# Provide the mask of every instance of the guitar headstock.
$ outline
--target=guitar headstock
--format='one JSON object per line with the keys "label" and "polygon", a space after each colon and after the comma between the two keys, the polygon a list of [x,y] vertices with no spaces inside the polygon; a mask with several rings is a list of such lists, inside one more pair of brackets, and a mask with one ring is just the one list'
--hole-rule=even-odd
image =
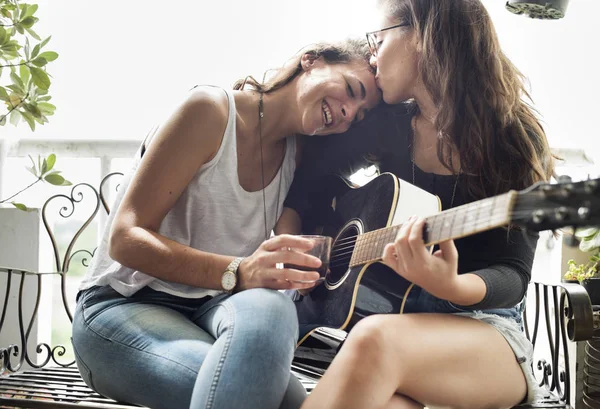
{"label": "guitar headstock", "polygon": [[551,230],[568,226],[576,227],[600,225],[600,179],[591,179],[586,181],[576,182],[564,182],[555,184],[539,183],[525,190],[519,192],[512,210],[510,222],[534,231]]}

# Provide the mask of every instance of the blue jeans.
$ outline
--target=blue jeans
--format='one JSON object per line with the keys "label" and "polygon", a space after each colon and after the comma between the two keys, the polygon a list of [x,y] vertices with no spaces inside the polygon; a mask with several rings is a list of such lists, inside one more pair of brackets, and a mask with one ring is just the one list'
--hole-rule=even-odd
{"label": "blue jeans", "polygon": [[298,334],[298,326],[295,307],[288,297],[278,291],[263,289],[252,289],[232,295],[221,295],[213,298],[187,299],[144,288],[131,297],[124,297],[108,286],[91,288],[79,293],[73,324],[73,344],[78,367],[85,382],[98,393],[119,401],[147,406],[153,409],[188,409],[299,408],[306,395],[305,390],[295,376],[291,376],[290,367]]}

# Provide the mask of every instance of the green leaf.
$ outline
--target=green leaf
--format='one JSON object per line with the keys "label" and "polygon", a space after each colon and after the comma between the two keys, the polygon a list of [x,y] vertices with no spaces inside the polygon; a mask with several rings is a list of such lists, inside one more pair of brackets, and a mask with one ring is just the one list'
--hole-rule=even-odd
{"label": "green leaf", "polygon": [[31,54],[31,58],[36,58],[38,55],[41,48],[40,44],[36,44],[33,49]]}
{"label": "green leaf", "polygon": [[47,90],[50,86],[51,83],[49,78],[45,71],[39,68],[34,67],[30,67],[31,72],[33,81],[39,88]]}
{"label": "green leaf", "polygon": [[1,116],[0,117],[0,126],[4,126],[5,125],[7,120],[7,116],[5,115]]}
{"label": "green leaf", "polygon": [[36,4],[27,4],[28,8],[23,8],[22,13],[23,11],[23,17],[32,16],[38,9],[38,5]]}
{"label": "green leaf", "polygon": [[28,211],[29,209],[25,205],[21,203],[12,202],[10,203],[18,209],[24,211]]}
{"label": "green leaf", "polygon": [[[39,102],[37,105],[42,114],[49,115],[53,115],[55,111],[56,107],[52,104],[47,102]],[[43,98],[37,99],[40,100],[45,97],[41,97]]]}
{"label": "green leaf", "polygon": [[48,37],[40,43],[40,48],[42,48],[50,41],[51,37],[50,35],[49,37]]}
{"label": "green leaf", "polygon": [[44,158],[43,161],[41,171],[42,174],[45,174],[47,172],[48,168],[48,166],[46,158]]}
{"label": "green leaf", "polygon": [[10,115],[10,123],[15,126],[17,126],[22,117],[20,112],[17,110],[13,110]]}
{"label": "green leaf", "polygon": [[21,102],[25,95],[25,91],[21,88],[14,84],[12,84],[5,87],[9,89],[14,92],[10,94],[16,96],[16,98],[11,98],[11,104],[12,102],[14,106],[15,105],[13,100],[18,98],[18,102]]}
{"label": "green leaf", "polygon": [[7,31],[2,27],[0,27],[0,45],[4,44],[8,39]]}
{"label": "green leaf", "polygon": [[58,58],[59,54],[53,51],[46,51],[39,55],[40,58],[43,58],[47,60],[47,62],[50,62],[55,60]]}
{"label": "green leaf", "polygon": [[19,23],[17,23],[14,27],[14,29],[15,27],[18,33],[23,35],[24,33],[24,27]]}
{"label": "green leaf", "polygon": [[23,90],[25,89],[25,86],[23,82],[19,76],[14,72],[11,72],[10,76],[14,84],[16,85]]}
{"label": "green leaf", "polygon": [[5,88],[1,86],[0,87],[0,100],[2,100],[8,102],[9,100],[9,96]]}
{"label": "green leaf", "polygon": [[56,155],[52,153],[52,154],[49,155],[46,160],[47,166],[46,172],[47,170],[47,172],[51,171],[55,164],[56,160]]}
{"label": "green leaf", "polygon": [[36,170],[32,167],[25,167],[29,172],[37,178],[39,178],[39,177],[35,171]]}
{"label": "green leaf", "polygon": [[44,180],[53,185],[58,186],[63,186],[66,181],[64,177],[60,175],[56,174],[49,174],[44,177]]}
{"label": "green leaf", "polygon": [[35,162],[31,156],[32,155],[28,155],[29,158],[32,164],[33,173],[37,176],[37,170]]}
{"label": "green leaf", "polygon": [[23,108],[28,112],[35,118],[39,118],[43,115],[42,114],[40,110],[37,106],[37,105],[29,103],[27,103],[23,105]]}
{"label": "green leaf", "polygon": [[25,57],[28,61],[30,54],[30,48],[29,39],[27,36],[25,39],[25,43],[24,48]]}
{"label": "green leaf", "polygon": [[42,67],[48,63],[48,61],[44,58],[42,56],[38,56],[38,57],[32,60],[31,63],[32,63],[38,67]]}
{"label": "green leaf", "polygon": [[41,39],[37,33],[32,29],[30,28],[26,28],[27,32],[35,39],[38,41],[41,41]]}
{"label": "green leaf", "polygon": [[29,67],[27,65],[23,65],[19,67],[20,69],[20,77],[26,88],[31,78]]}
{"label": "green leaf", "polygon": [[34,131],[35,131],[35,120],[33,116],[29,113],[25,111],[24,110],[21,114],[23,118],[28,124],[29,125],[31,130]]}
{"label": "green leaf", "polygon": [[23,27],[28,29],[32,27],[38,20],[37,18],[32,16],[28,16],[21,20],[21,24]]}

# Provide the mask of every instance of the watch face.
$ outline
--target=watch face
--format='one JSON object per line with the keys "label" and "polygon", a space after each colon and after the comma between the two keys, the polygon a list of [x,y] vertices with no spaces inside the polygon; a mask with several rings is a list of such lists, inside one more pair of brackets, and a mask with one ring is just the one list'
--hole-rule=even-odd
{"label": "watch face", "polygon": [[221,282],[222,286],[225,291],[230,291],[234,289],[236,284],[236,275],[232,272],[228,271],[224,273],[223,273]]}

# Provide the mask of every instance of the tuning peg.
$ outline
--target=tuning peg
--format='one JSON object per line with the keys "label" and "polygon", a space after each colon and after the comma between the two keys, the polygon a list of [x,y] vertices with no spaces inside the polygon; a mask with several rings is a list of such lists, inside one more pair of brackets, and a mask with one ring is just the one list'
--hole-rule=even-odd
{"label": "tuning peg", "polygon": [[584,189],[586,193],[593,193],[597,191],[599,186],[598,180],[596,179],[592,179],[594,180],[589,180],[585,182],[584,183]]}
{"label": "tuning peg", "polygon": [[533,212],[532,216],[532,220],[535,224],[539,224],[543,222],[544,221],[546,217],[546,213],[542,210],[537,210]]}
{"label": "tuning peg", "polygon": [[564,207],[559,207],[561,208],[557,208],[554,212],[556,221],[563,221],[567,219],[569,215],[569,211],[568,208]]}
{"label": "tuning peg", "polygon": [[557,177],[558,184],[559,183],[568,183],[572,182],[572,178],[568,175],[561,175]]}
{"label": "tuning peg", "polygon": [[577,213],[580,219],[584,220],[588,219],[590,214],[590,210],[589,207],[580,207],[579,209],[578,207]]}
{"label": "tuning peg", "polygon": [[574,191],[574,185],[571,183],[566,183],[561,187],[560,192],[562,197],[567,198],[571,197]]}

